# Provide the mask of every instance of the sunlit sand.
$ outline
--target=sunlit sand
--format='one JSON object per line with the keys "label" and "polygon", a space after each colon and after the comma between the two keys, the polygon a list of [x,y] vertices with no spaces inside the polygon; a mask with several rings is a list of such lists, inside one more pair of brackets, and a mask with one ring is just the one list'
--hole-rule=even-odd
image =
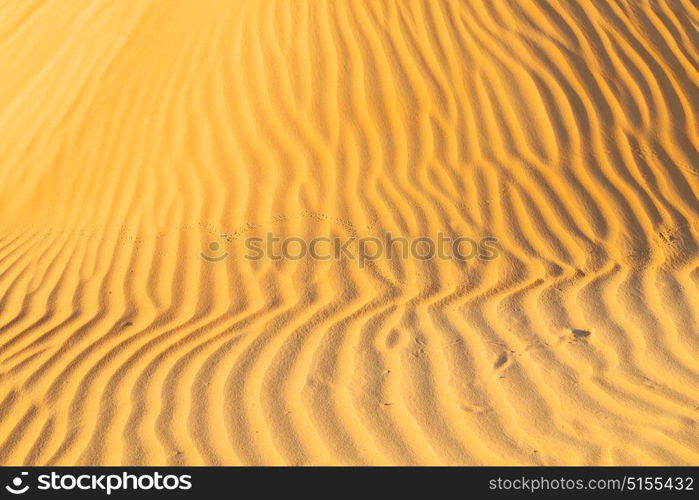
{"label": "sunlit sand", "polygon": [[[13,464],[456,464],[579,465],[699,463],[699,115],[699,12],[693,0],[378,0],[16,1],[0,1],[0,464]],[[269,233],[282,238],[374,238],[390,233],[411,240],[444,236],[497,241],[497,258],[385,258],[246,258],[246,244]]]}

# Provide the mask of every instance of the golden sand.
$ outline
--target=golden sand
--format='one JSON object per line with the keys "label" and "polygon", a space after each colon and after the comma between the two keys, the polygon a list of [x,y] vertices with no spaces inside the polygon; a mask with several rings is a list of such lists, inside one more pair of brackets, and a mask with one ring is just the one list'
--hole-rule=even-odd
{"label": "golden sand", "polygon": [[[699,12],[693,0],[2,0],[0,8],[0,464],[691,464],[699,463],[699,102]],[[269,232],[289,237],[402,235],[411,238],[445,235],[496,238],[501,249],[496,260],[380,259],[363,266],[351,259],[245,259],[243,241]]]}

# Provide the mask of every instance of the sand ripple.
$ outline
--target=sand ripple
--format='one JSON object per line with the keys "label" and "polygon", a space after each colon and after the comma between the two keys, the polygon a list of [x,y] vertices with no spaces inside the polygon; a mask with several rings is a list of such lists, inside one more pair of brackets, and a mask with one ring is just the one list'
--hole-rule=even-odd
{"label": "sand ripple", "polygon": [[[0,464],[693,464],[699,462],[699,92],[699,11],[693,0],[377,0],[167,0],[0,1],[0,312]],[[389,231],[412,237],[446,234],[498,238],[502,254],[494,262],[380,261],[363,268],[353,261],[244,260],[242,239],[268,231],[286,235],[376,235]],[[214,240],[230,256],[216,264],[200,258]]]}

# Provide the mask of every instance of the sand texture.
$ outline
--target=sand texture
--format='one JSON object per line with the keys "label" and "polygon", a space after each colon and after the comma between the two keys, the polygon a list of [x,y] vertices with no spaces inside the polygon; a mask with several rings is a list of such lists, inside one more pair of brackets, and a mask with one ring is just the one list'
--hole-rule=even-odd
{"label": "sand texture", "polygon": [[[0,13],[0,464],[546,464],[699,464],[699,5],[686,0],[1,0]],[[269,233],[306,242],[315,237],[370,238],[389,233],[412,239],[445,235],[497,240],[496,259],[380,259],[247,258],[245,242]]]}

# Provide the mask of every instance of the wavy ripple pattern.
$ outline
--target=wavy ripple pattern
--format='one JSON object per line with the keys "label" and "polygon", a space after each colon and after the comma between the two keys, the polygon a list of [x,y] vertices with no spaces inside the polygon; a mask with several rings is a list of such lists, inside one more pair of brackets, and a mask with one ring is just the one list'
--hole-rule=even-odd
{"label": "wavy ripple pattern", "polygon": [[[307,0],[126,0],[0,1],[0,66],[7,71],[0,84],[0,380],[0,464],[696,464],[699,460],[699,92],[699,11],[693,0]],[[244,260],[242,237],[267,231],[294,236],[403,234],[414,237],[444,234],[497,237],[501,256],[493,262],[418,261],[377,262],[362,268],[354,261]],[[222,233],[227,259],[211,264],[199,256]]]}

